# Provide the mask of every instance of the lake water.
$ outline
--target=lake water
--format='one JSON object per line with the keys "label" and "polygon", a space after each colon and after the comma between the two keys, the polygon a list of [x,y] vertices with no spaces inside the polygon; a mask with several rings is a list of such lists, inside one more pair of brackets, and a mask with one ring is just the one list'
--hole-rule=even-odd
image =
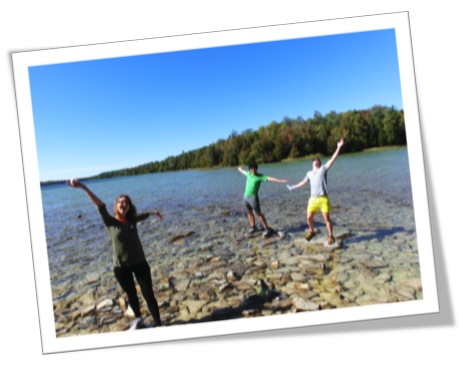
{"label": "lake water", "polygon": [[[176,263],[186,255],[193,258],[214,240],[220,240],[221,247],[231,253],[241,253],[244,249],[235,242],[249,226],[242,198],[246,178],[234,168],[172,172],[90,181],[85,184],[106,203],[111,214],[115,198],[122,193],[128,193],[139,211],[158,209],[165,219],[160,223],[154,217],[140,224],[139,230],[148,260],[154,268],[154,274],[164,275],[172,272]],[[335,230],[349,230],[352,235],[344,241],[342,253],[359,259],[364,255],[376,255],[388,259],[388,265],[398,264],[397,253],[409,256],[405,263],[415,266],[415,276],[419,276],[419,268],[407,148],[399,148],[353,154],[340,155],[328,175],[328,188],[333,209],[332,219]],[[71,286],[74,293],[82,289],[82,274],[92,273],[108,277],[112,282],[111,247],[109,239],[96,210],[83,191],[63,185],[42,187],[42,195],[52,289],[55,300],[62,298]],[[302,237],[307,229],[306,210],[310,189],[309,185],[290,193],[285,185],[268,182],[262,184],[259,195],[262,209],[270,226],[285,231],[290,238]],[[292,185],[300,182],[311,167],[311,160],[298,161],[261,165],[258,172],[274,177],[288,179]],[[190,242],[177,245],[171,238],[187,232],[194,234]],[[323,235],[326,231],[321,215],[317,215],[314,222]]]}

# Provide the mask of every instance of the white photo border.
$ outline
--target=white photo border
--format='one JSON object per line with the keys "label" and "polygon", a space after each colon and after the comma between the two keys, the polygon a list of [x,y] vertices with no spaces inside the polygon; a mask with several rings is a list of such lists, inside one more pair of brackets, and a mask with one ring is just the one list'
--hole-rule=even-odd
{"label": "white photo border", "polygon": [[[43,354],[119,346],[273,330],[423,314],[435,313],[439,311],[427,193],[411,37],[408,12],[394,13],[256,27],[136,40],[22,52],[14,52],[12,56],[22,154],[32,253],[34,268],[39,319]],[[169,326],[150,331],[125,332],[56,338],[55,327],[41,195],[37,153],[28,70],[31,66],[100,59],[232,45],[387,29],[395,28],[399,63],[402,95],[406,127],[419,257],[424,299],[414,301],[303,313],[292,315],[271,316],[230,320],[182,326]]]}

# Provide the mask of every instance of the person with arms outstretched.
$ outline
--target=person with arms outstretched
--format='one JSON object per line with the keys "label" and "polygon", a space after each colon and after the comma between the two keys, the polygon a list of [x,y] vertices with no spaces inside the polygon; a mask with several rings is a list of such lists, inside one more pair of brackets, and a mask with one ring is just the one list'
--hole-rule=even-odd
{"label": "person with arms outstretched", "polygon": [[325,221],[328,233],[328,238],[327,242],[329,246],[334,243],[335,239],[333,235],[333,228],[330,216],[330,204],[327,187],[327,175],[328,171],[333,165],[337,158],[344,143],[344,139],[340,139],[336,150],[330,159],[325,165],[321,165],[321,162],[319,158],[312,159],[312,170],[308,172],[302,181],[295,185],[289,186],[290,190],[295,190],[305,185],[310,181],[311,193],[307,209],[307,221],[309,228],[309,230],[305,237],[308,242],[315,236],[314,219],[314,215],[319,212],[321,212]]}
{"label": "person with arms outstretched", "polygon": [[260,188],[261,182],[267,182],[267,181],[279,183],[286,183],[289,181],[285,179],[282,180],[257,173],[258,167],[256,162],[251,162],[248,167],[249,171],[244,170],[241,165],[237,169],[247,177],[245,191],[243,196],[243,200],[247,210],[248,217],[251,227],[247,234],[253,233],[257,231],[256,222],[254,214],[255,213],[261,222],[264,228],[263,237],[270,235],[271,230],[268,226],[267,221],[264,215],[261,211],[259,198],[258,196],[258,192]]}
{"label": "person with arms outstretched", "polygon": [[108,213],[105,203],[100,200],[87,186],[75,179],[67,182],[70,187],[82,189],[96,206],[111,239],[113,251],[113,269],[116,279],[128,297],[129,304],[133,311],[136,317],[131,325],[131,329],[146,328],[140,310],[140,305],[134,279],[134,274],[154,321],[154,326],[162,326],[161,321],[158,304],[154,294],[150,269],[144,253],[137,229],[137,223],[153,215],[157,216],[159,221],[164,220],[158,211],[153,211],[138,213],[129,196],[127,195],[120,195],[116,200],[114,206],[114,217]]}

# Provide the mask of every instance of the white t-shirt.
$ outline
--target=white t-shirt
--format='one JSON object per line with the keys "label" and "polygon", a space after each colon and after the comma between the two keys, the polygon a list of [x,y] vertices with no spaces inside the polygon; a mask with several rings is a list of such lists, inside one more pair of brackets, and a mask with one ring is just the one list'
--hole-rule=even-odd
{"label": "white t-shirt", "polygon": [[310,182],[311,192],[311,197],[317,197],[321,196],[328,195],[327,184],[327,174],[328,170],[324,164],[317,170],[313,170],[309,171],[306,175]]}

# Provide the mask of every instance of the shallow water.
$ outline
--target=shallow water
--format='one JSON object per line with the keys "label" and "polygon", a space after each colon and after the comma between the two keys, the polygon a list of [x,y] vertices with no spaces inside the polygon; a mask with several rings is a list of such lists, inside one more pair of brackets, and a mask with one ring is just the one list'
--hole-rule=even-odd
{"label": "shallow water", "polygon": [[[184,260],[189,263],[203,256],[205,252],[232,255],[243,253],[256,245],[238,243],[249,226],[242,198],[246,178],[234,168],[200,171],[169,172],[130,177],[90,181],[86,185],[106,203],[111,213],[114,199],[121,193],[129,194],[139,211],[158,209],[164,217],[162,224],[153,217],[139,224],[139,230],[148,260],[152,266],[155,278],[173,274],[179,261]],[[409,277],[420,277],[407,148],[395,149],[340,156],[328,174],[328,188],[333,209],[332,218],[335,231],[348,230],[352,235],[343,242],[342,258],[353,258],[360,263],[373,257],[386,263],[393,269],[392,273],[399,276],[404,270]],[[78,295],[85,291],[84,276],[103,275],[103,284],[115,284],[112,274],[110,241],[95,208],[83,191],[63,185],[42,187],[42,194],[51,281],[54,301],[72,294]],[[270,226],[285,232],[290,236],[272,247],[283,250],[292,246],[293,239],[303,236],[306,229],[306,206],[310,190],[309,185],[290,193],[284,185],[269,182],[261,184],[260,197],[262,210]],[[299,182],[311,167],[311,160],[262,165],[259,172],[273,177],[289,179],[291,184]],[[319,214],[314,220],[322,236],[327,234],[322,218]],[[184,242],[172,242],[172,238],[189,232],[191,236]]]}

